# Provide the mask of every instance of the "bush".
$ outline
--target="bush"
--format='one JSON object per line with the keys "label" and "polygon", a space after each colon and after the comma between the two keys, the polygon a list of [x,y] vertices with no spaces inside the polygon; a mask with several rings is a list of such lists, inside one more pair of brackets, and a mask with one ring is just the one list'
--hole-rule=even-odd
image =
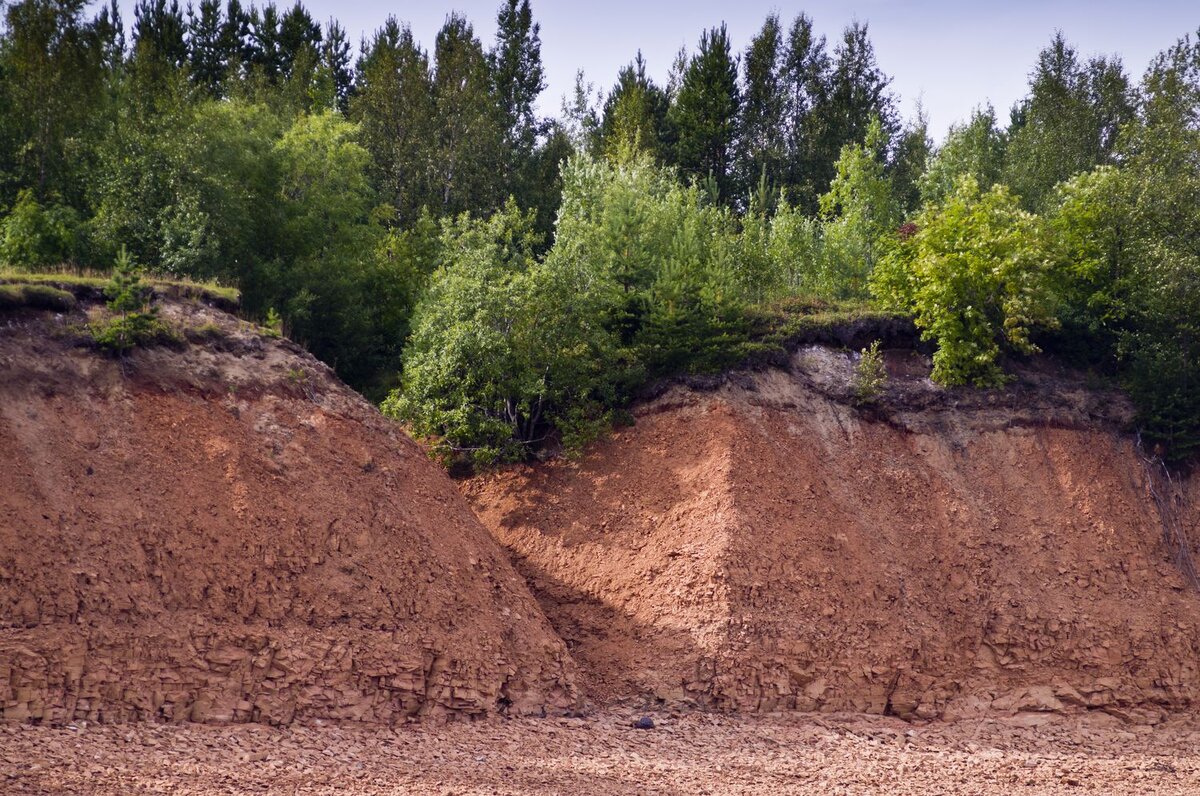
{"label": "bush", "polygon": [[477,466],[525,458],[557,430],[566,445],[580,445],[608,423],[608,409],[615,401],[615,383],[623,369],[615,334],[604,327],[605,307],[586,270],[568,261],[539,262],[533,257],[532,219],[511,205],[487,222],[460,219],[446,234],[447,261],[434,275],[428,292],[416,310],[411,341],[406,349],[402,387],[384,402],[384,412],[409,422],[416,434],[432,438],[435,454],[445,460],[464,456]]}
{"label": "bush", "polygon": [[77,249],[79,222],[76,212],[69,207],[55,204],[44,206],[38,202],[31,191],[27,189],[19,192],[16,203],[0,226],[0,262],[25,270],[73,261]]}
{"label": "bush", "polygon": [[872,274],[870,288],[885,309],[912,313],[924,339],[935,339],[939,348],[934,356],[933,379],[944,384],[1000,385],[1006,380],[996,360],[1005,349],[1029,354],[1038,350],[1029,338],[1034,328],[1055,326],[1047,256],[1038,219],[1019,208],[1016,198],[1002,185],[982,193],[973,175],[964,176],[943,206],[928,208],[917,217],[915,230],[894,241],[892,248]]}
{"label": "bush", "polygon": [[856,364],[854,379],[854,393],[856,402],[860,404],[868,403],[877,398],[886,385],[888,377],[880,346],[880,341],[876,340],[871,345],[860,352],[859,360]]}
{"label": "bush", "polygon": [[105,289],[108,310],[116,316],[90,325],[93,341],[100,347],[118,355],[124,355],[135,347],[169,343],[178,341],[179,337],[170,327],[158,318],[157,308],[153,306],[153,290],[141,281],[141,268],[132,261],[123,246],[115,263],[112,277]]}

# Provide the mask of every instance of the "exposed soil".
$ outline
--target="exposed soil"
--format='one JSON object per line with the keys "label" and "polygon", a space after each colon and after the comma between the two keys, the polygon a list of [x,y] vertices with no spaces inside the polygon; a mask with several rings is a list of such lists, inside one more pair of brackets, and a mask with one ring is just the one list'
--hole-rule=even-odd
{"label": "exposed soil", "polygon": [[[852,356],[816,346],[802,349],[787,366],[674,385],[638,407],[635,422],[573,459],[513,469],[460,484],[485,523],[415,444],[302,350],[184,296],[162,310],[194,342],[112,360],[78,343],[82,315],[12,314],[0,321],[0,794],[61,793],[747,794],[1200,793],[1200,596],[1184,574],[1200,524],[1198,479],[1167,484],[1132,445],[1127,401],[1046,366],[1022,366],[1020,380],[1003,391],[944,391],[927,381],[928,362],[913,353],[890,353],[888,389],[865,405],[854,405]],[[654,729],[631,726],[646,711]]]}
{"label": "exposed soil", "polygon": [[185,301],[163,305],[164,317],[205,342],[177,348],[146,348],[122,363],[77,344],[79,317],[30,314],[6,317],[0,327],[0,623],[0,719],[58,724],[75,720],[240,721],[286,723],[295,719],[330,718],[392,723],[430,715],[538,714],[572,709],[576,702],[572,661],[508,561],[445,476],[410,439],[293,343],[264,338],[254,328],[212,308]]}
{"label": "exposed soil", "polygon": [[1200,792],[1200,733],[1193,724],[1124,728],[1112,717],[1095,714],[1069,719],[1041,716],[913,726],[897,719],[844,716],[813,717],[659,716],[654,730],[632,729],[633,714],[609,713],[585,719],[521,719],[441,726],[423,725],[392,730],[355,726],[236,727],[127,725],[56,729],[0,726],[0,790],[6,794],[239,794],[252,793],[557,796],[786,794],[924,796],[976,794],[1157,794],[1179,796]]}
{"label": "exposed soil", "polygon": [[[891,355],[889,388],[866,407],[851,403],[852,356],[816,347],[798,351],[790,368],[736,375],[703,391],[680,384],[638,409],[635,423],[589,449],[581,459],[521,467],[463,484],[478,514],[507,548],[584,672],[587,695],[600,703],[690,706],[742,711],[854,711],[919,718],[1034,712],[1104,711],[1134,722],[1159,722],[1170,711],[1189,710],[1200,696],[1200,600],[1174,563],[1142,459],[1122,426],[1130,415],[1125,399],[1049,369],[1027,369],[1006,391],[946,391],[928,382],[928,363],[913,354]],[[1183,504],[1181,525],[1195,533],[1199,514]]]}

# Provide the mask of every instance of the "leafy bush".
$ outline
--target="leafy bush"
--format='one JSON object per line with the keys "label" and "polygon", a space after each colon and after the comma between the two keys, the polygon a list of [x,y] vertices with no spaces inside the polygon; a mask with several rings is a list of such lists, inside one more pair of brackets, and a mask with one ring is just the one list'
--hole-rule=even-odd
{"label": "leafy bush", "polygon": [[521,215],[512,205],[486,222],[461,219],[446,232],[447,261],[434,275],[429,291],[417,309],[401,388],[384,401],[384,411],[409,422],[417,434],[433,438],[435,452],[445,459],[462,454],[478,465],[522,459],[556,428],[566,444],[579,444],[608,422],[608,407],[615,402],[615,381],[623,368],[615,334],[604,326],[604,297],[590,285],[592,275],[569,260],[538,262],[532,254],[532,216]]}
{"label": "leafy bush", "polygon": [[26,189],[19,191],[16,202],[0,226],[0,260],[9,265],[23,269],[31,269],[73,261],[78,244],[79,221],[76,212],[68,207],[55,204],[44,206],[37,201],[32,191]]}
{"label": "leafy bush", "polygon": [[888,378],[879,340],[874,340],[871,345],[860,352],[859,359],[856,364],[853,384],[855,399],[859,404],[872,402],[881,393],[885,386]]}
{"label": "leafy bush", "polygon": [[943,384],[1000,385],[1005,379],[996,359],[1005,349],[1028,353],[1038,350],[1029,337],[1036,327],[1055,325],[1049,276],[1049,262],[1037,217],[1021,210],[1015,197],[1000,184],[982,193],[975,178],[967,174],[942,206],[928,208],[917,217],[914,231],[896,242],[872,275],[871,289],[884,308],[912,313],[924,338],[938,341],[932,377]]}

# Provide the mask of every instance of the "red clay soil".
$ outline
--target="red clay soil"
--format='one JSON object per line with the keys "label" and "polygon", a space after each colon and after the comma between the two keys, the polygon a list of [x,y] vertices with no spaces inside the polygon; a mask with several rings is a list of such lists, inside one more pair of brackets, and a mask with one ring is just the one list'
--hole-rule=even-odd
{"label": "red clay soil", "polygon": [[262,721],[329,718],[391,723],[425,715],[557,712],[575,706],[574,664],[508,561],[447,478],[413,443],[315,360],[287,341],[265,339],[247,325],[209,308],[181,303],[165,306],[164,316],[206,340],[183,349],[149,348],[120,363],[71,342],[79,317],[9,316],[0,335],[0,719],[57,724],[74,720]]}
{"label": "red clay soil", "polygon": [[[1200,692],[1200,600],[1172,560],[1143,460],[1120,428],[1129,411],[1120,395],[1089,391],[1065,375],[1029,371],[1010,389],[989,392],[940,390],[925,378],[928,362],[892,356],[888,390],[867,408],[852,405],[852,357],[814,348],[798,352],[790,368],[734,377],[713,390],[676,386],[638,409],[634,425],[593,446],[577,461],[558,460],[475,479],[462,485],[481,519],[508,550],[585,674],[585,691],[595,701],[747,711],[853,711],[913,718],[1098,710],[1150,724],[1195,704]],[[1194,534],[1199,516],[1184,505],[1177,519]]]}

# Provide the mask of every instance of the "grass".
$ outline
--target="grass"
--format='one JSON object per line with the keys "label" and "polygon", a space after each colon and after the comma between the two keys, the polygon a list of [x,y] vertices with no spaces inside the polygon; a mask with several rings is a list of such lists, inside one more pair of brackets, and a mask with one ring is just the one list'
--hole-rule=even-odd
{"label": "grass", "polygon": [[76,299],[72,293],[47,284],[0,284],[0,309],[13,309],[25,307],[58,312],[67,312],[76,308]]}
{"label": "grass", "polygon": [[696,346],[672,361],[652,363],[649,385],[658,385],[661,379],[712,375],[734,370],[767,366],[786,366],[795,349],[808,344],[817,344],[859,351],[878,341],[885,347],[915,347],[920,343],[918,334],[910,317],[876,309],[865,300],[828,300],[811,297],[790,297],[742,308],[740,317],[732,321],[725,332],[698,340]]}
{"label": "grass", "polygon": [[[0,267],[0,283],[31,285],[46,285],[73,292],[84,290],[101,290],[109,283],[110,275],[102,272],[66,268],[33,272],[26,272],[8,268]],[[189,280],[157,276],[147,274],[142,278],[163,296],[198,298],[225,308],[236,308],[241,299],[238,289],[222,286],[213,282],[202,283]]]}
{"label": "grass", "polygon": [[752,348],[751,359],[769,361],[804,344],[824,344],[857,349],[870,345],[875,340],[896,344],[917,345],[917,333],[910,317],[874,308],[867,300],[827,300],[814,298],[794,297],[752,307],[748,312],[751,323],[749,339]]}

